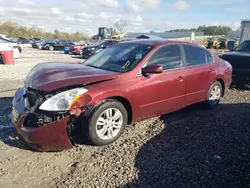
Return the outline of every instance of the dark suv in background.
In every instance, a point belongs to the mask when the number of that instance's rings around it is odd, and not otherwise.
[[[245,86],[245,84],[249,85],[250,83],[250,40],[249,40],[242,42],[240,45],[231,51],[229,52],[227,52],[221,55],[219,55],[219,57],[227,61],[232,65],[233,69],[233,80],[235,83],[237,88],[239,88],[243,89]]]
[[[70,40],[59,40],[55,42],[48,45],[47,46],[48,50],[52,51],[56,50],[61,51],[63,51],[65,46],[70,46],[75,44]]]
[[[100,40],[93,44],[91,44],[83,48],[81,53],[83,57],[84,58],[88,58],[104,49],[108,47],[118,43],[119,42],[121,41],[117,40]]]

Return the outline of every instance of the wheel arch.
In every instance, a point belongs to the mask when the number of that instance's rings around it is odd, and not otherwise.
[[[118,91],[107,92],[97,95],[91,95],[91,94],[87,96],[85,94],[85,97],[81,97],[80,100],[81,101],[83,101],[79,103],[84,103],[89,105],[91,106],[95,106],[101,102],[105,100],[111,99],[116,100],[121,103],[122,103],[126,110],[128,114],[128,120],[127,124],[131,124],[133,121],[133,105],[125,93],[121,91],[117,90]],[[86,102],[83,102],[84,101]]]
[[[225,90],[225,83],[223,79],[223,78],[220,77],[215,80],[216,81],[220,82],[222,86],[222,91],[223,89],[222,94],[222,98],[224,96]]]
[[[118,96],[112,96],[107,98],[106,98],[103,100],[108,99],[113,99],[118,101],[123,104],[123,105],[125,108],[128,114],[128,120],[127,124],[131,124],[132,122],[133,116],[133,112],[131,104],[128,99],[124,98],[126,97]]]

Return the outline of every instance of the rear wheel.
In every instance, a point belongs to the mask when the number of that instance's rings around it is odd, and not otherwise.
[[[207,108],[212,109],[216,108],[218,105],[220,101],[222,95],[223,89],[223,88],[220,82],[219,81],[215,81],[210,87],[208,91],[206,100],[205,104]]]
[[[54,47],[53,46],[49,46],[49,50],[52,51],[54,51]]]
[[[89,140],[92,144],[100,146],[109,144],[115,141],[121,136],[124,131],[125,127],[126,126],[128,117],[127,112],[125,108],[122,103],[118,102],[119,101],[109,99],[102,102],[98,105],[92,110],[87,118],[87,129],[83,129],[85,134],[87,134]]]

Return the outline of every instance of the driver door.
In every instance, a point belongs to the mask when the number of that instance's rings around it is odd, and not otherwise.
[[[181,46],[173,44],[161,47],[151,56],[147,62],[147,65],[155,64],[159,64],[163,66],[164,71],[160,74],[151,74],[147,77],[140,75],[137,79],[138,89],[135,90],[134,95],[136,99],[136,105],[138,108],[138,118],[143,119],[163,114],[180,108],[184,106],[185,100],[185,91],[184,68],[182,68],[182,57],[180,47]]]

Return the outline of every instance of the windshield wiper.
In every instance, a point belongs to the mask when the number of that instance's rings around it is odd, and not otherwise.
[[[85,65],[87,66],[99,69],[104,70],[115,72],[117,72],[121,73],[121,71],[110,69],[102,67],[100,67],[92,65]]]

